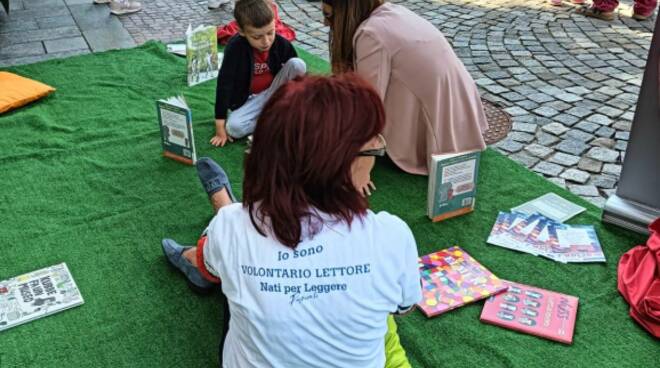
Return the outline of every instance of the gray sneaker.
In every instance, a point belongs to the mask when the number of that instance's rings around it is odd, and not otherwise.
[[[139,11],[143,8],[140,2],[129,0],[110,0],[110,9],[112,14],[119,15],[134,13]]]
[[[92,1],[96,4],[107,4],[111,2],[111,0],[94,0]]]
[[[232,0],[208,0],[207,5],[208,9],[216,9],[223,5],[224,5],[230,2]]]

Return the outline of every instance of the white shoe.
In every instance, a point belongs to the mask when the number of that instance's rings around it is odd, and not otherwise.
[[[92,1],[96,4],[106,4],[111,2],[111,0],[94,0]]]
[[[110,0],[110,9],[112,14],[119,15],[128,14],[140,11],[142,7],[140,2],[129,0]]]
[[[223,5],[224,5],[230,2],[232,0],[208,0],[208,1],[207,5],[208,9],[216,9]]]

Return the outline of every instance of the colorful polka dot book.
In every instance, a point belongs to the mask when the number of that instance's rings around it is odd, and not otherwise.
[[[423,296],[422,300],[418,305],[424,314],[428,317],[432,317],[485,298],[508,289],[506,284],[472,257],[460,247],[455,246],[450,248],[426,255],[419,258],[419,266],[420,270]]]

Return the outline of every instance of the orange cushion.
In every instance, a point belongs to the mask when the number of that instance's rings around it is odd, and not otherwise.
[[[0,114],[12,110],[39,99],[55,91],[55,88],[42,83],[7,72],[0,72]]]

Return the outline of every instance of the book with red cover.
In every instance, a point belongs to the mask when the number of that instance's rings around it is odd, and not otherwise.
[[[493,296],[486,301],[480,318],[483,322],[525,333],[568,344],[572,343],[579,299],[576,297],[522,284],[504,280],[509,287],[507,292]]]
[[[458,246],[443,250],[420,257],[419,262],[423,297],[418,306],[427,317],[432,317],[475,301],[483,299],[502,291],[506,290],[507,286],[501,280],[473,258],[468,253]]]

